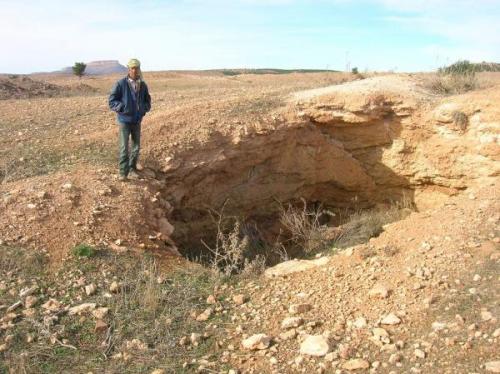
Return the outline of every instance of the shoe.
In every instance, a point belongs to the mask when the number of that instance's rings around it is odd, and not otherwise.
[[[125,175],[119,175],[118,179],[119,181],[123,181],[124,182],[128,180],[128,177]]]
[[[129,176],[130,179],[132,179],[136,180],[140,178],[140,176],[135,169],[131,169],[128,176]]]

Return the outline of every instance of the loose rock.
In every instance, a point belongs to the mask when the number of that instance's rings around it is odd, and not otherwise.
[[[369,362],[363,359],[352,359],[348,361],[342,366],[342,367],[347,370],[351,371],[363,369],[368,369],[370,366]]]
[[[287,318],[286,318],[282,321],[281,326],[282,329],[287,329],[294,328],[298,327],[302,325],[304,321],[301,317],[289,317]]]
[[[401,319],[394,314],[392,313],[390,313],[381,320],[381,324],[388,325],[396,325],[401,323]]]
[[[244,349],[251,350],[261,350],[266,349],[270,346],[271,342],[271,337],[265,334],[260,333],[262,334],[256,334],[242,341],[242,345]]]
[[[315,356],[324,356],[330,352],[331,348],[327,339],[322,335],[310,335],[300,344],[300,353],[304,355]]]

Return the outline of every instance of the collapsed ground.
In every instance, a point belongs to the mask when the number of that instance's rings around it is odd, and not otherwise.
[[[324,73],[273,77],[246,75],[231,77],[186,76],[159,72],[149,77],[157,109],[143,122],[143,178],[124,185],[115,180],[116,129],[102,95],[8,101],[1,121],[6,122],[2,159],[2,247],[8,257],[15,248],[47,251],[52,268],[61,270],[66,283],[45,275],[33,280],[12,262],[4,266],[3,309],[23,301],[3,317],[4,358],[12,370],[13,358],[24,352],[28,357],[22,364],[30,371],[69,370],[65,363],[79,364],[95,354],[87,371],[97,367],[118,371],[130,365],[130,371],[159,369],[177,371],[238,369],[251,372],[294,372],[362,370],[368,365],[378,372],[482,372],[497,361],[498,272],[498,109],[490,103],[500,96],[498,86],[452,97],[438,97],[424,88],[416,76],[382,76],[331,87],[325,87],[354,77]],[[189,302],[176,311],[166,306],[186,291],[176,286],[177,271],[187,266],[176,254],[214,236],[214,224],[208,211],[224,211],[256,229],[265,243],[272,243],[279,232],[279,203],[303,203],[350,210],[369,208],[383,211],[396,201],[408,202],[420,211],[397,223],[386,225],[380,238],[311,263],[284,263],[289,268],[308,267],[305,272],[233,283],[209,276],[200,285],[195,274],[188,275],[197,285],[189,288]],[[143,327],[123,333],[123,322],[138,315],[123,314],[124,306],[112,300],[143,292],[152,291],[153,310],[143,318],[156,327],[142,334]],[[129,290],[131,281],[120,276],[134,259],[134,254],[151,253],[163,270],[136,268],[135,273],[161,276],[156,283],[144,278],[135,282],[146,287]],[[321,359],[299,351],[308,334],[328,342]],[[99,256],[75,262],[70,250],[82,242],[99,249]],[[86,302],[95,303],[94,308],[108,308],[105,317],[84,309],[79,320],[67,314],[70,307]],[[37,283],[36,302],[30,309],[19,295],[26,283]],[[244,339],[260,332],[268,336],[254,346],[245,348]],[[101,93],[114,77],[85,82]],[[108,291],[113,279],[124,288],[117,293]],[[32,330],[52,315],[50,328]],[[295,313],[299,316],[283,328],[280,323]],[[43,305],[52,298],[58,302],[53,311]],[[382,322],[388,314],[396,324],[387,326]],[[78,337],[84,327],[89,340],[85,342]],[[53,345],[46,352],[39,349],[47,341]],[[367,294],[374,288],[379,290],[368,301]],[[333,243],[323,254],[334,254]],[[163,322],[170,319],[177,321],[174,327]],[[67,78],[53,78],[60,86]]]

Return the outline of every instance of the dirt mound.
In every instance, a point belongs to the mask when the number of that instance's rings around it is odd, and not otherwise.
[[[0,77],[0,99],[14,99],[36,97],[42,96],[43,97],[50,97],[57,96],[60,92],[60,87],[56,85],[39,81],[36,81],[26,76],[9,76],[9,77]]]
[[[87,94],[96,92],[97,90],[89,85],[83,84],[62,86],[46,82],[35,80],[27,76],[9,75],[11,76],[6,76],[0,77],[0,100],[15,99],[22,99],[38,97],[55,97],[73,95]]]

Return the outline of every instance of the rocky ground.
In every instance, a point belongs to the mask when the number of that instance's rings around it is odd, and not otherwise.
[[[239,327],[234,333],[233,346],[239,346],[238,341],[254,334],[266,334],[263,346],[251,345],[252,352],[236,358],[237,365],[254,372],[346,372],[356,370],[389,373],[462,373],[495,372],[498,368],[499,256],[498,222],[499,218],[498,182],[491,181],[424,213],[414,213],[406,219],[387,226],[383,234],[367,243],[327,257],[306,271],[294,272],[294,267],[281,268],[285,263],[266,271],[267,278],[259,282],[244,285],[241,292],[248,296],[248,302],[241,306],[238,313],[231,318]]]
[[[91,96],[5,100],[2,114],[0,171],[0,372],[110,372],[324,373],[372,372],[377,373],[500,373],[499,340],[499,222],[498,139],[500,114],[494,102],[500,94],[496,79],[482,90],[444,98],[428,90],[422,77],[391,75],[361,80],[349,75],[327,73],[223,76],[152,73],[146,76],[153,94],[154,111],[143,122],[142,178],[123,183],[116,179],[116,128],[107,109],[105,92],[116,77],[89,78],[84,82],[96,90]],[[263,272],[227,277],[181,258],[188,246],[207,238],[211,228],[207,210],[223,207],[258,226],[264,240],[276,233],[274,198],[289,203],[300,199],[352,210],[374,207],[382,211],[403,198],[414,211],[372,233],[377,236],[358,245],[341,246],[338,239],[328,241],[307,260],[283,262]],[[44,78],[47,84],[67,85],[67,77]]]

